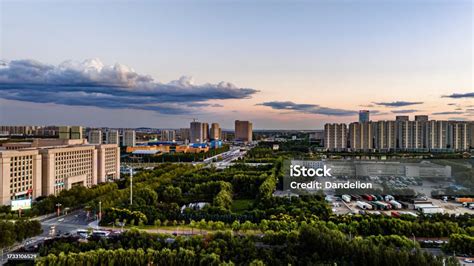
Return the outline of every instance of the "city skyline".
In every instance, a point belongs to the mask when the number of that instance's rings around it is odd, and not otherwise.
[[[474,120],[474,107],[472,33],[472,1],[403,1],[376,3],[366,1],[306,2],[264,1],[258,4],[247,1],[220,3],[209,1],[199,4],[187,1],[150,3],[104,2],[73,3],[49,2],[25,2],[1,2],[2,28],[0,80],[0,121],[5,124],[66,125],[78,124],[93,127],[131,127],[181,128],[197,117],[199,121],[219,122],[223,128],[233,128],[234,120],[251,120],[255,129],[322,129],[327,122],[349,123],[357,120],[359,110],[369,110],[372,120],[391,120],[397,115],[427,115],[436,120]],[[122,17],[134,18],[123,21]]]

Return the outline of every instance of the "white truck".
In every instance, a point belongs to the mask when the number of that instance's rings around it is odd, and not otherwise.
[[[341,199],[342,197],[342,201],[343,200],[348,203],[351,201],[351,196],[349,195],[342,195]]]
[[[390,200],[389,203],[392,205],[393,209],[401,209],[402,207],[401,203],[398,202],[394,200]]]
[[[356,206],[360,208],[361,209],[367,210],[367,209],[371,210],[373,208],[372,205],[369,204],[365,202],[361,201],[357,201],[356,204]]]

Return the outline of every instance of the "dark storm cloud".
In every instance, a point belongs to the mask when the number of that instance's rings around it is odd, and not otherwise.
[[[441,97],[445,98],[451,98],[455,99],[464,98],[474,98],[474,92],[469,92],[471,93],[454,93],[450,95],[445,95]]]
[[[302,113],[315,114],[331,116],[349,116],[357,114],[356,111],[341,109],[330,108],[312,104],[299,104],[289,101],[272,101],[268,102],[257,104],[258,105],[269,107],[275,110],[285,110],[297,112]]]
[[[239,88],[230,83],[222,82],[215,84],[208,83],[200,85],[195,85],[190,77],[184,77],[168,83],[162,83],[154,80],[151,76],[139,74],[129,67],[119,64],[111,66],[104,65],[98,60],[87,60],[81,63],[67,61],[57,66],[45,64],[32,60],[14,60],[0,67],[0,98],[37,103],[51,103],[76,106],[92,106],[110,109],[129,109],[148,110],[166,114],[173,114],[188,113],[210,105],[206,101],[211,100],[234,99],[244,99],[249,98],[259,91],[248,88]]]
[[[401,107],[414,105],[423,104],[423,102],[416,102],[400,101],[396,101],[394,102],[373,102],[374,104],[382,106],[391,107]]]

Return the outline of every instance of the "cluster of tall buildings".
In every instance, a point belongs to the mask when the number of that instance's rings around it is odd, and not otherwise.
[[[24,125],[2,125],[4,126],[0,126],[0,135],[5,136],[43,136],[47,137],[56,136],[58,135],[59,128],[56,126],[44,126]]]
[[[222,140],[223,136],[222,129],[218,123],[212,123],[210,127],[208,123],[194,121],[190,123],[189,134],[189,139],[191,143],[202,143],[215,140]],[[253,137],[253,126],[251,122],[245,121],[235,120],[235,126],[234,141],[245,142],[251,142]],[[181,129],[181,133],[182,137],[187,131],[184,129]]]
[[[409,116],[397,116],[395,120],[383,121],[370,121],[368,113],[361,111],[359,118],[359,122],[353,122],[348,125],[344,124],[326,124],[324,130],[324,137],[325,149],[333,151],[368,151],[372,150],[383,151],[412,151],[416,152],[429,151],[439,152],[446,151],[467,151],[474,146],[474,123],[463,121],[451,121],[431,120],[425,115],[416,115],[414,120],[409,120]]]
[[[28,199],[34,199],[40,196],[56,194],[65,189],[69,189],[75,186],[84,186],[89,187],[102,182],[120,178],[120,149],[117,144],[91,144],[82,138],[82,130],[78,127],[70,127],[61,129],[60,138],[36,139],[30,142],[16,142],[4,143],[0,148],[0,205],[9,205],[13,200]]]
[[[132,146],[136,146],[136,134],[135,130],[123,130],[121,135],[119,131],[115,129],[110,129],[106,131],[95,129],[93,129],[88,131],[88,142],[91,144],[115,144],[120,145],[125,147]],[[61,139],[61,133],[60,136]]]
[[[222,138],[222,129],[221,129],[219,124],[217,123],[212,123],[210,128],[208,123],[194,121],[190,123],[189,134],[189,139],[191,143],[204,143],[210,141],[217,140],[221,140]]]

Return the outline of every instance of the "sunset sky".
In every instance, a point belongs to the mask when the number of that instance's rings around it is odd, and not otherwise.
[[[327,122],[351,122],[357,120],[357,112],[361,109],[372,110],[372,120],[392,119],[397,115],[427,114],[436,119],[474,120],[474,105],[473,0],[435,1],[422,0],[312,1],[230,1],[107,1],[7,1],[0,1],[0,124],[74,124],[87,126],[185,128],[193,118],[208,122],[218,122],[225,128],[232,128],[235,119],[254,121],[255,129],[320,129]]]

